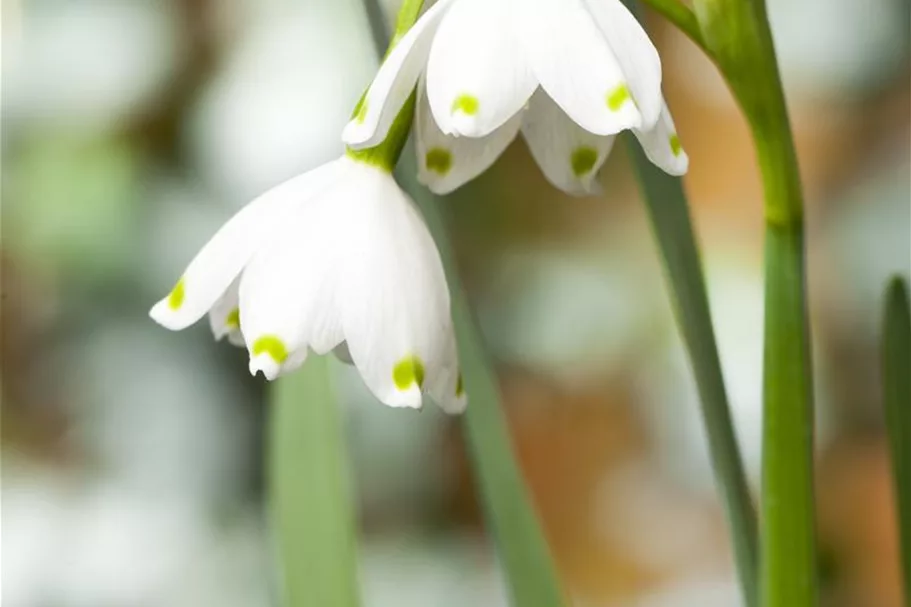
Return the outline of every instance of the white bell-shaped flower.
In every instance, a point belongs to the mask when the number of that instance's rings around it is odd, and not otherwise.
[[[617,133],[632,129],[650,159],[666,172],[680,176],[689,165],[661,92],[661,64],[657,51],[638,21],[619,0],[440,0],[424,14],[387,57],[342,138],[355,149],[374,147],[385,138],[394,119],[417,85],[419,97],[416,122],[420,178],[434,193],[449,193],[489,168],[521,130],[547,179],[562,190],[575,194],[590,193],[595,189],[595,179],[612,146]]]
[[[215,338],[228,337],[232,343],[245,344],[250,356],[250,371],[273,379],[302,365],[310,350],[321,355],[334,350],[357,367],[370,390],[382,402],[393,407],[421,407],[424,391],[449,412],[461,412],[465,403],[450,312],[450,297],[438,251],[418,210],[387,170],[345,156],[267,191],[232,217],[198,254],[170,294],[151,309],[151,317],[166,328],[180,331],[208,313]]]

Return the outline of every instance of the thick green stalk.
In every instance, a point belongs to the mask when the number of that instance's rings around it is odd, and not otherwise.
[[[661,251],[665,272],[670,283],[673,307],[691,362],[702,406],[703,419],[709,443],[709,452],[729,524],[737,568],[745,603],[749,607],[755,607],[758,600],[758,550],[756,513],[751,498],[733,428],[711,317],[699,252],[691,221],[686,197],[681,180],[666,174],[650,162],[636,141],[628,138],[630,152],[641,184],[652,228]]]
[[[884,397],[885,417],[891,451],[895,486],[901,556],[901,567],[905,596],[905,605],[911,605],[911,317],[907,284],[900,278],[896,277],[891,281],[887,290],[882,340],[882,376]]]
[[[308,607],[316,605],[339,607],[357,607],[359,603],[356,544],[355,517],[351,503],[348,463],[340,414],[330,383],[327,358],[312,356],[301,371],[277,381],[272,388],[269,433],[269,479],[271,518],[276,535],[284,602],[287,607]]]
[[[754,140],[764,188],[766,233],[765,256],[766,286],[765,310],[763,469],[761,508],[761,604],[766,607],[812,607],[818,600],[815,540],[813,453],[813,397],[809,329],[807,314],[803,215],[803,197],[792,134],[765,6],[763,0],[696,0],[695,9],[707,44],[747,118]]]

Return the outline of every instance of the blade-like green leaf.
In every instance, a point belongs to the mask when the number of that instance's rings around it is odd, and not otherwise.
[[[493,535],[506,576],[512,603],[515,607],[557,607],[566,604],[550,551],[515,457],[507,423],[500,401],[496,377],[486,357],[483,343],[454,267],[448,236],[437,205],[443,203],[419,186],[414,177],[417,173],[413,157],[409,155],[400,168],[401,181],[421,207],[440,250],[446,269],[452,295],[453,314],[460,353],[461,368],[469,403],[463,422],[476,482],[481,496],[487,524]]]
[[[465,384],[471,403],[465,414],[464,425],[476,478],[483,500],[487,521],[494,535],[508,580],[513,604],[517,607],[555,607],[565,604],[552,558],[513,452],[506,420],[500,405],[496,379],[485,357],[483,345],[464,297],[456,291],[459,287],[456,280],[451,279],[451,286],[455,293],[454,312]]]
[[[312,356],[301,370],[274,383],[270,397],[269,461],[270,514],[279,560],[285,607],[308,607],[320,605],[339,607],[355,607],[359,604],[355,520],[350,497],[350,475],[340,413],[330,382],[327,357]]]
[[[640,181],[649,218],[660,250],[665,271],[670,284],[673,307],[690,359],[702,405],[702,415],[709,443],[711,460],[728,518],[741,585],[746,605],[756,605],[758,568],[756,515],[747,484],[733,427],[719,359],[699,253],[681,180],[666,174],[651,163],[635,140],[628,137],[628,149]]]
[[[885,417],[891,450],[896,496],[905,598],[905,605],[911,604],[911,316],[907,283],[897,276],[890,283],[887,289],[882,341],[883,382]]]

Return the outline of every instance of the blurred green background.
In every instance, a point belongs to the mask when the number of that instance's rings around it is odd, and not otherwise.
[[[252,607],[276,604],[274,554],[263,503],[264,384],[248,376],[244,351],[213,343],[205,323],[175,335],[153,325],[146,313],[220,224],[256,193],[341,153],[340,130],[377,64],[359,0],[2,0],[2,312],[2,603],[7,607]],[[498,372],[515,444],[565,585],[579,606],[730,607],[740,604],[723,516],[712,482],[693,383],[672,318],[661,268],[621,145],[602,173],[602,197],[569,199],[548,186],[519,141],[492,170],[445,202],[458,262]],[[808,194],[809,283],[818,388],[818,504],[825,606],[899,607],[897,543],[881,413],[877,351],[882,289],[890,273],[911,274],[911,4],[906,0],[769,0]],[[367,607],[506,605],[501,575],[482,525],[458,423],[430,406],[419,414],[376,404],[352,369],[334,363],[344,409],[358,500],[363,598]],[[648,25],[662,53],[667,96],[692,162],[686,181],[702,245],[723,363],[743,451],[755,490],[759,469],[762,340],[761,193],[747,129],[714,67],[682,36],[649,14]]]

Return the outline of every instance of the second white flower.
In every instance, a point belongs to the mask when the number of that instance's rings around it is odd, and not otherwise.
[[[381,143],[402,106],[417,86],[418,102],[416,129],[421,180],[436,193],[451,192],[489,168],[521,131],[546,177],[556,186],[575,195],[595,190],[594,180],[612,147],[616,133],[633,130],[652,162],[675,176],[686,172],[688,161],[661,93],[661,64],[657,51],[640,24],[619,0],[440,0],[427,11],[387,57],[342,139],[353,148],[368,148]]]

